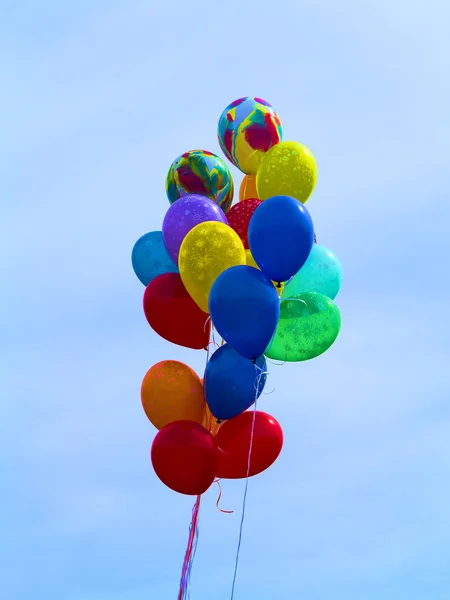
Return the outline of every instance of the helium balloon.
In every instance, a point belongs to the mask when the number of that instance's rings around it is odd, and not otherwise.
[[[251,198],[258,199],[258,195],[256,185],[256,174],[248,174],[250,175],[245,175],[241,182],[239,192],[239,201],[242,201],[246,199]]]
[[[218,222],[205,222],[194,227],[186,236],[180,249],[179,258],[180,275],[187,290],[202,311],[209,312],[208,301],[211,287],[219,275],[228,268],[237,265],[244,265],[246,261],[245,249],[237,233],[224,223]]]
[[[260,268],[257,264],[252,255],[250,250],[248,248],[246,251],[246,265],[257,269],[260,270]],[[285,285],[283,282],[279,283],[280,282],[272,282],[279,296],[281,295]]]
[[[284,282],[297,273],[307,260],[313,244],[314,232],[313,224],[309,213],[305,207],[294,199],[287,196],[276,196],[265,201],[256,209],[250,222],[248,236],[251,253],[262,271],[273,281]]]
[[[140,237],[135,244],[132,251],[132,265],[135,273],[139,280],[146,286],[154,279],[160,275],[167,273],[178,273],[178,267],[171,259],[164,245],[162,232],[158,231],[154,231],[146,234]]]
[[[251,435],[253,426],[253,439],[251,449],[249,476],[257,475],[272,465],[280,454],[283,444],[283,433],[281,427],[276,419],[266,413],[258,411],[247,411],[221,425],[217,434],[216,439],[219,450],[219,463],[216,476],[220,478],[231,479],[247,478]]]
[[[193,150],[183,154],[172,163],[166,178],[166,190],[168,198],[171,204],[183,196],[190,194],[199,194],[207,197],[219,205],[224,213],[229,209],[232,203],[234,191],[234,185],[231,173],[224,161],[213,153],[202,150]]]
[[[266,381],[266,362],[263,356],[258,358],[255,365],[251,360],[244,358],[228,344],[224,344],[210,358],[206,367],[204,381],[205,396],[207,404],[212,414],[219,420],[231,419],[251,406],[263,391]]]
[[[202,383],[196,373],[186,365],[177,361],[170,360],[157,363],[145,375],[141,388],[141,399],[144,410],[148,418],[156,428],[160,429],[172,422],[180,420],[187,420],[202,423],[205,415],[205,403]]]
[[[308,292],[316,292],[324,295],[332,299],[336,297],[340,289],[342,278],[342,267],[338,258],[329,250],[322,245],[314,244],[307,260],[300,270],[285,287],[281,298],[288,298],[299,293]]]
[[[339,309],[329,297],[313,292],[305,292],[281,301],[280,320],[275,334],[265,353],[268,358],[290,362],[305,361],[317,357],[329,349],[336,339],[340,331],[341,321]]]
[[[231,228],[236,231],[243,243],[245,248],[249,249],[248,240],[248,229],[250,221],[256,209],[262,202],[258,200],[249,198],[240,202],[237,204],[231,207],[227,214],[228,223]]]
[[[202,424],[213,436],[215,436],[219,427],[220,427],[221,421],[217,420],[211,412],[207,404],[206,407],[204,420]]]
[[[203,312],[193,300],[186,290],[178,273],[169,273],[160,276],[153,280],[146,288],[143,301],[144,312],[148,322],[155,332],[168,341],[181,346],[194,349],[204,349],[208,347],[211,325],[209,315]]]
[[[195,194],[191,194],[181,198],[171,205],[165,216],[163,223],[162,231],[164,243],[169,255],[176,265],[178,262],[178,256],[180,248],[184,238],[191,229],[200,223],[208,221],[214,221],[227,223],[227,218],[218,205],[206,197]]]
[[[271,281],[259,270],[246,266],[235,266],[224,271],[213,284],[210,295],[209,304],[210,313],[214,326],[223,339],[245,358],[255,359],[263,354],[275,331],[278,323],[280,305],[278,295]]]
[[[218,462],[218,456],[216,444],[211,434],[203,427],[197,423],[189,421],[177,421],[167,425],[159,431],[153,442],[151,450],[151,460],[155,473],[166,486],[179,493],[187,495],[201,495],[211,486],[215,478]]]
[[[267,102],[259,98],[246,97],[238,99],[225,108],[219,120],[218,129],[218,139],[222,150],[229,160],[244,173],[256,173],[263,157],[268,150],[280,142],[282,135],[282,125],[279,117],[271,105]]]
[[[317,167],[315,159],[309,148],[300,143],[288,141],[280,143],[269,150],[263,159],[259,168],[256,181],[258,197],[262,200],[279,195],[288,195],[303,203],[307,201],[314,189],[317,179]]]

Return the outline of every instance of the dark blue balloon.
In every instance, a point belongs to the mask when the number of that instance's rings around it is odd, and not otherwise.
[[[278,322],[280,311],[280,304],[277,292],[271,281],[260,270],[247,266],[234,266],[221,273],[212,286],[209,298],[209,309],[213,325],[224,340],[232,346],[239,354],[248,359],[254,359],[262,355],[274,335]]]
[[[249,245],[253,258],[264,273],[272,280],[278,282],[284,282],[297,273],[306,261],[313,245],[314,237],[314,230],[312,220],[308,211],[301,202],[288,196],[275,196],[264,201],[255,211],[250,221],[248,235]]]
[[[132,251],[132,265],[136,275],[141,282],[146,286],[155,278],[166,273],[179,273],[178,268],[170,257],[165,247],[161,231],[153,231],[140,237],[135,244]]]
[[[240,354],[229,345],[225,344],[218,349],[211,357],[207,364],[204,377],[205,399],[212,413],[218,420],[226,420],[234,417],[248,409],[260,395],[264,388],[266,381],[266,361],[264,356],[259,357],[254,364],[251,360],[243,358]]]

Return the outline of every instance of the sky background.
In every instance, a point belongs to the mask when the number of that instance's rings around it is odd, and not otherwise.
[[[285,449],[272,469],[251,480],[235,600],[448,600],[450,593],[450,263],[450,148],[450,6],[443,0],[320,0],[236,1],[206,3],[105,0],[68,2],[4,0],[0,2],[0,160],[2,309],[0,313],[1,365],[0,436],[0,595],[6,600],[170,600],[176,597],[193,501],[164,488],[152,471],[148,455],[155,431],[141,408],[139,391],[143,376],[154,363],[168,358],[184,361],[202,375],[206,356],[162,341],[148,326],[141,307],[143,288],[131,269],[130,256],[134,242],[145,232],[159,229],[168,206],[163,183],[171,161],[187,149],[202,148],[219,153],[216,123],[224,107],[238,97],[255,94],[273,103],[283,120],[285,137],[308,144],[319,163],[319,182],[308,204],[320,242],[332,249],[343,262],[345,278],[338,300],[343,322],[339,339],[326,354],[308,363],[273,366],[259,407],[278,418],[285,432]],[[217,488],[213,487],[203,499],[198,552],[192,575],[192,600],[228,600],[230,594],[245,481],[224,482],[222,507],[236,512],[226,516],[216,510]]]

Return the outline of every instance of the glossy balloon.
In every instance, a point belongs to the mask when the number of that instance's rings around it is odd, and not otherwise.
[[[297,273],[307,260],[313,244],[314,232],[312,220],[309,213],[305,207],[294,199],[287,196],[275,196],[262,203],[255,211],[250,223],[248,236],[251,253],[262,271],[273,281],[284,282]]]
[[[316,292],[324,295],[332,299],[336,297],[341,286],[342,278],[342,267],[340,261],[330,250],[319,244],[314,244],[307,260],[300,270],[285,287],[281,298],[288,298],[296,294],[306,292]]]
[[[202,423],[205,416],[205,402],[202,382],[195,372],[185,364],[174,360],[167,360],[158,363],[151,368],[144,377],[141,388],[141,399],[144,410],[148,418],[158,430],[166,425],[177,420],[188,420]]]
[[[304,204],[312,193],[316,184],[318,171],[316,162],[311,150],[302,144],[295,142],[289,141],[280,143],[269,150],[263,159],[257,173],[256,183],[259,198],[263,200],[278,195],[287,195],[295,198]]]
[[[206,222],[198,225],[191,230],[185,238],[180,249],[179,260],[180,275],[187,290],[199,307],[205,312],[209,312],[208,301],[211,287],[219,275],[228,268],[237,265],[244,265],[246,261],[245,250],[242,242],[236,232],[227,225],[219,222]]]
[[[249,476],[257,475],[271,466],[279,456],[283,445],[283,433],[281,427],[274,417],[259,411],[247,411],[228,421],[219,428],[216,439],[219,450],[219,464],[217,474],[217,478],[235,479],[246,478],[248,469],[248,459],[253,421],[255,416]]]
[[[147,287],[144,294],[143,304],[144,312],[148,322],[155,332],[168,341],[181,346],[194,349],[205,349],[209,343],[211,324],[209,316],[200,309],[188,293],[178,273],[170,273],[157,277]]]
[[[255,268],[259,270],[260,270],[260,268],[257,264],[252,255],[250,250],[248,248],[246,251],[246,262],[247,266]],[[281,282],[282,283],[272,281],[273,284],[276,289],[278,296],[281,296],[282,293],[285,285],[285,283]]]
[[[173,203],[183,196],[190,194],[199,194],[207,197],[220,206],[225,214],[232,204],[234,189],[234,185],[230,170],[223,160],[213,153],[203,150],[192,150],[178,157],[171,165],[166,178],[166,191],[169,201]]]
[[[226,420],[234,417],[249,408],[261,394],[266,382],[266,362],[263,356],[258,358],[255,365],[251,360],[244,358],[228,344],[224,344],[212,355],[207,364],[205,372],[204,385],[206,401],[212,414],[219,420]]]
[[[190,194],[179,199],[171,205],[167,212],[163,222],[162,231],[164,243],[169,255],[176,265],[178,262],[178,256],[181,245],[187,233],[200,223],[208,221],[214,221],[227,223],[227,218],[219,206],[207,197],[194,194]]]
[[[235,101],[225,108],[219,120],[218,129],[218,139],[222,150],[229,160],[238,168],[245,173],[256,173],[265,154],[272,146],[279,143],[282,137],[282,125],[279,117],[272,106],[266,101],[260,98],[246,97]]]
[[[215,479],[218,463],[218,453],[214,439],[206,429],[198,424],[190,421],[177,421],[169,424],[159,431],[153,442],[151,450],[151,461],[156,474],[165,485],[176,492],[187,495],[200,495],[207,491]]]
[[[256,185],[256,174],[249,174],[244,176],[241,182],[239,190],[239,202],[249,198],[254,198],[259,199],[257,190]]]
[[[271,281],[259,270],[246,266],[236,266],[225,271],[218,277],[211,289],[209,304],[210,313],[214,326],[223,339],[245,358],[255,359],[262,355],[277,327],[280,307],[278,295]]]
[[[154,231],[146,234],[140,237],[135,244],[132,251],[132,264],[134,272],[140,281],[146,286],[155,278],[166,273],[178,273],[178,267],[171,259],[164,245],[162,232],[158,231]]]
[[[231,207],[227,214],[228,222],[229,226],[237,233],[242,241],[245,248],[249,249],[248,238],[248,230],[250,221],[256,209],[262,202],[254,198],[250,198],[241,202]]]
[[[268,358],[291,362],[305,361],[316,357],[328,350],[334,342],[339,334],[341,323],[340,311],[331,299],[323,295],[311,292],[294,295],[291,299],[281,300],[280,320],[275,335],[265,353]]]

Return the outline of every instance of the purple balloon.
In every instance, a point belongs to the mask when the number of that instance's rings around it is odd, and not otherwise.
[[[215,221],[229,224],[224,213],[218,205],[207,197],[196,194],[190,194],[180,198],[173,203],[168,210],[165,216],[162,227],[162,232],[164,244],[169,255],[176,265],[178,265],[178,255],[182,243],[189,231],[199,224],[208,221]]]

